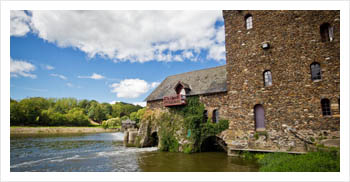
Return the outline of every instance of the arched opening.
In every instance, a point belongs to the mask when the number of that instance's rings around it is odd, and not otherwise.
[[[325,98],[321,100],[321,104],[322,112],[323,116],[330,116],[331,114],[330,100],[326,98]]]
[[[310,65],[311,73],[311,77],[312,81],[321,80],[321,71],[320,64],[318,62],[314,62]]]
[[[257,104],[256,106],[255,104],[254,111],[255,124],[255,128],[258,132],[258,130],[265,130],[265,122],[264,109],[262,105],[261,104]]]
[[[320,27],[320,31],[321,39],[323,42],[332,41],[333,39],[333,27],[328,23],[323,23]]]
[[[213,110],[212,117],[212,122],[214,123],[218,123],[219,121],[219,114],[218,109],[214,109],[216,110]]]
[[[210,136],[203,141],[201,145],[201,152],[226,152],[227,150],[227,144],[220,138],[216,136]]]
[[[150,137],[150,147],[154,147],[158,146],[158,141],[159,141],[157,132],[153,132]]]
[[[252,15],[251,14],[247,14],[245,17],[245,25],[247,30],[254,28],[253,27]]]
[[[271,71],[269,70],[267,70],[263,72],[264,80],[264,85],[265,87],[273,85],[272,84],[272,78]]]

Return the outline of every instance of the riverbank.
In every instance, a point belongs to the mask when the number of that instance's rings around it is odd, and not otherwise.
[[[117,132],[120,130],[118,129],[105,129],[101,127],[54,127],[22,127],[17,126],[13,127],[10,127],[10,133],[11,135],[24,134],[65,134],[84,133],[96,133],[113,132]]]
[[[259,171],[262,172],[340,172],[340,149],[333,147],[328,148],[322,147],[324,148],[318,148],[317,151],[311,152],[304,154],[299,154],[277,153],[257,153],[247,152],[243,153],[242,157],[246,159],[252,160],[256,160],[260,166]]]

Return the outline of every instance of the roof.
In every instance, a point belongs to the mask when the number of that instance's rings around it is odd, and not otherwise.
[[[129,119],[125,119],[127,120],[122,121],[122,124],[136,124],[136,121],[133,121]]]
[[[146,101],[150,101],[163,99],[164,96],[176,95],[174,87],[180,82],[188,85],[192,89],[186,96],[197,95],[212,93],[223,92],[227,91],[226,78],[226,65],[222,66],[194,71],[175,75],[170,76],[163,80],[161,84],[144,100]]]

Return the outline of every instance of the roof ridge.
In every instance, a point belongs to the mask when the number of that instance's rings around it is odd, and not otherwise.
[[[195,70],[187,72],[176,74],[168,76],[167,78],[170,77],[181,75],[190,73],[202,71],[206,70],[215,69],[222,67],[225,67],[226,65],[227,64],[219,66],[214,67],[206,68],[198,70]]]

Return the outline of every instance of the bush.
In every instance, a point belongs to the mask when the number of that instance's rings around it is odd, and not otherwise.
[[[163,135],[160,141],[160,149],[161,151],[178,152],[179,147],[179,143],[178,142],[174,136],[170,134],[166,134],[164,135]]]
[[[121,128],[121,120],[118,116],[117,118],[112,118],[102,122],[102,127],[106,129],[107,128]]]

